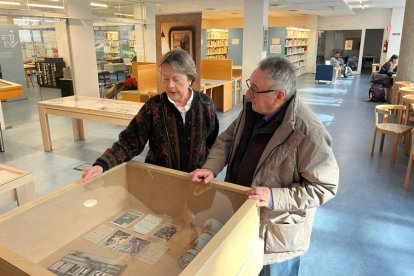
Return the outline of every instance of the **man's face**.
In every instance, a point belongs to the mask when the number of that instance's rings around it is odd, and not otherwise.
[[[251,73],[250,80],[250,87],[245,95],[252,101],[252,107],[254,111],[265,116],[269,115],[276,111],[281,105],[283,102],[281,103],[284,99],[284,90],[275,90],[274,92],[266,93],[252,93],[253,92],[270,90],[275,88],[274,86],[270,85],[267,79],[267,74],[263,71],[258,68]],[[279,95],[281,92],[283,95]],[[254,98],[253,94],[255,94]]]
[[[340,56],[339,52],[338,54],[337,52],[335,55],[335,58],[339,58]]]

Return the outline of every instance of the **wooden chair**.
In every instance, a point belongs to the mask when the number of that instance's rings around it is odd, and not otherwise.
[[[410,82],[402,81],[400,82],[395,82],[395,84],[398,89],[397,94],[396,92],[397,97],[396,104],[402,104],[402,97],[404,93],[405,90],[403,88],[403,92],[401,92],[401,88],[408,87],[412,86]]]
[[[393,112],[401,110],[404,112],[406,110],[406,106],[402,105],[377,105],[375,109],[375,124],[373,133],[373,137],[371,149],[371,156],[373,156],[375,147],[376,139],[377,132],[381,134],[380,151],[382,152],[384,143],[385,135],[387,134],[393,136],[393,141],[391,157],[391,162],[394,163],[395,161],[398,142],[398,139],[404,137],[408,135],[412,128],[411,126],[408,126],[397,123],[390,123],[389,118]],[[408,155],[408,139],[405,145],[405,151]],[[382,117],[382,121],[380,123],[380,117]],[[394,114],[395,118],[396,118],[395,112]],[[382,116],[379,115],[382,114]]]
[[[401,104],[400,100],[401,100],[399,96],[399,89],[402,87],[407,87],[411,86],[411,82],[407,81],[398,81],[393,84],[392,91],[393,94],[391,98],[391,103],[394,104]]]
[[[372,71],[371,75],[375,75],[373,74],[378,72],[380,68],[380,64],[376,63],[373,63],[372,66]]]
[[[205,83],[201,90],[201,93],[205,94],[210,97],[212,98],[213,94],[212,96],[213,92],[213,85],[209,84],[210,83]]]
[[[235,77],[233,76],[234,94],[234,103],[235,107],[241,100],[242,86],[242,80],[241,76]]]
[[[410,95],[414,95],[414,88],[410,87],[402,87],[398,89],[400,90],[399,91],[398,95],[399,99],[399,105],[405,105],[407,108],[405,113],[404,111],[404,115],[403,117],[403,112],[398,112],[398,121],[399,123],[408,124],[409,119],[410,121],[410,116],[409,99],[404,99],[404,96]],[[413,115],[412,117],[411,115],[412,119],[414,119]]]
[[[406,173],[404,184],[404,190],[407,191],[409,182],[409,180],[411,173],[412,165],[414,157],[414,146],[413,148],[414,142],[414,129],[412,130],[411,131],[411,149],[410,153],[409,160]]]

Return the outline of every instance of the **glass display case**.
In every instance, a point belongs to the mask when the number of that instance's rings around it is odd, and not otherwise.
[[[50,271],[64,275],[78,275],[83,271],[99,271],[114,275],[258,275],[263,264],[263,242],[259,238],[259,215],[255,201],[247,199],[246,192],[249,188],[214,180],[208,185],[191,182],[187,173],[177,171],[134,161],[130,161],[114,168],[93,179],[86,182],[77,181],[49,194],[28,203],[0,216],[0,274],[27,275],[53,275]]]
[[[2,79],[0,79],[0,100],[1,100],[18,97],[23,95],[22,89],[22,85]]]

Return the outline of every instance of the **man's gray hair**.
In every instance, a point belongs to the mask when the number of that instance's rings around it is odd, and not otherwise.
[[[171,65],[173,69],[177,72],[185,75],[193,82],[198,76],[195,65],[194,61],[190,55],[184,50],[180,49],[174,49],[165,54],[161,59],[159,63],[159,68],[160,72],[163,64],[167,64]]]
[[[264,59],[259,62],[259,69],[265,72],[270,85],[277,89],[284,89],[286,92],[286,100],[288,100],[296,94],[296,81],[295,68],[293,64],[285,58],[278,56],[270,57]]]

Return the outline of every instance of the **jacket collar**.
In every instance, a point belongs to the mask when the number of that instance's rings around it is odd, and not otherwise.
[[[258,163],[256,167],[256,173],[263,163],[276,147],[277,147],[289,138],[289,137],[295,130],[295,118],[296,110],[298,103],[298,99],[295,95],[292,99],[288,105],[284,118],[281,125],[277,129],[265,148]],[[299,143],[301,139],[293,139],[298,143]]]

